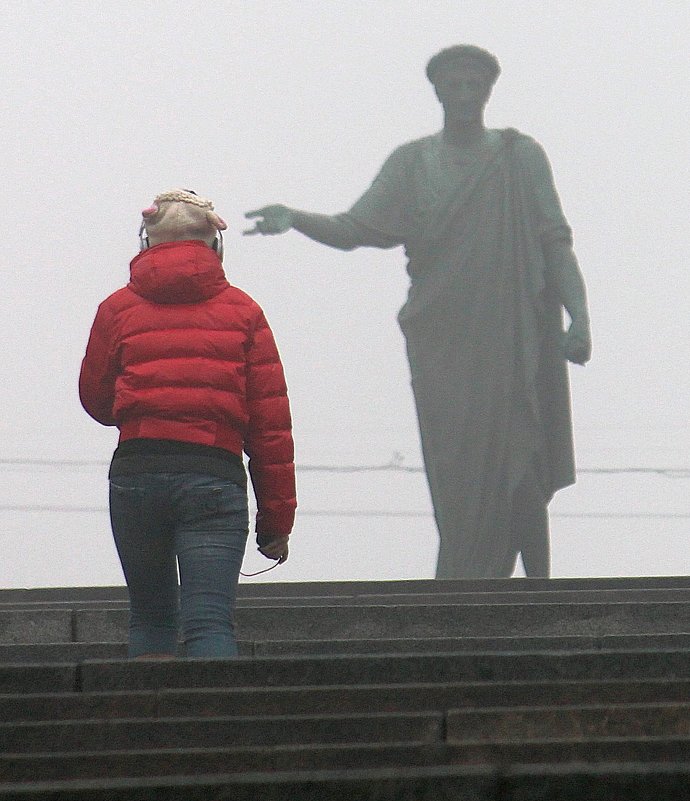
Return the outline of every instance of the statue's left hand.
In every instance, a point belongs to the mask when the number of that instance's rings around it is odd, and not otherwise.
[[[591,359],[592,345],[590,327],[588,322],[575,319],[571,324],[563,339],[563,349],[565,357],[568,361],[576,364],[583,365]]]

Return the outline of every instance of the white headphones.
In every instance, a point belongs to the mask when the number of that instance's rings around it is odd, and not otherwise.
[[[216,236],[211,246],[212,250],[216,253],[220,261],[222,261],[224,253],[223,238],[221,230],[219,226],[216,230]],[[143,218],[139,229],[140,251],[144,251],[150,247],[150,244],[146,229],[146,218]],[[197,194],[194,190],[184,189],[183,192],[196,196]],[[224,222],[216,215],[213,215],[220,225],[226,227]],[[207,202],[212,211],[213,205]]]
[[[216,230],[216,237],[211,245],[212,250],[216,253],[221,262],[223,259],[224,251],[223,236],[221,230]],[[140,251],[144,251],[150,247],[149,239],[146,230],[146,225],[145,220],[142,220],[139,231]]]

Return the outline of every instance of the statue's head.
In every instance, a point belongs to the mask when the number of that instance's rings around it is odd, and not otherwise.
[[[446,115],[458,120],[468,120],[480,117],[500,72],[500,66],[496,56],[477,46],[463,44],[447,48],[434,55],[427,64],[426,73],[435,90],[436,94],[444,108]]]
[[[426,74],[431,83],[436,85],[438,79],[442,76],[444,71],[461,67],[468,67],[482,73],[488,82],[490,87],[495,83],[501,71],[498,59],[488,51],[474,45],[461,44],[449,47],[435,54],[427,64]]]

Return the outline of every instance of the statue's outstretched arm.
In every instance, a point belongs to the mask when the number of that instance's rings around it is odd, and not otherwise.
[[[274,204],[246,213],[247,218],[256,219],[254,227],[244,232],[247,235],[259,234],[268,235],[280,234],[293,229],[315,241],[342,250],[351,250],[363,243],[358,235],[357,226],[345,215],[326,215],[301,211],[279,204]]]
[[[408,155],[408,146],[399,147],[389,156],[371,185],[348,212],[330,215],[302,211],[280,204],[268,205],[246,213],[246,218],[255,220],[254,227],[243,233],[250,235],[258,234],[267,235],[281,234],[293,229],[315,241],[340,250],[351,250],[358,247],[392,248],[405,243],[410,224],[406,211],[409,188],[406,183]]]
[[[315,241],[337,249],[348,251],[361,246],[388,248],[399,244],[398,240],[363,224],[347,213],[328,215],[302,211],[279,204],[275,204],[245,213],[247,218],[256,220],[254,227],[244,232],[245,236],[258,234],[269,235],[281,234],[291,229],[295,230]]]

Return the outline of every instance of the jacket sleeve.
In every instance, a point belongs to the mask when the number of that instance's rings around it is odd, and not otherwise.
[[[102,424],[108,426],[116,425],[113,415],[113,409],[115,390],[115,382],[118,371],[118,365],[113,345],[113,315],[104,302],[99,307],[90,333],[85,356],[82,362],[79,379],[79,394],[82,405],[89,415]]]
[[[256,532],[288,537],[292,529],[296,506],[295,474],[291,416],[283,368],[273,334],[262,312],[258,310],[247,354],[246,392],[248,416],[248,425],[245,437],[245,450],[249,457],[249,470],[257,504]]]

